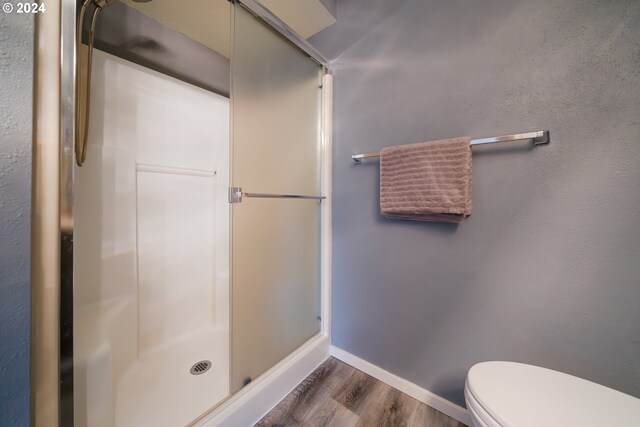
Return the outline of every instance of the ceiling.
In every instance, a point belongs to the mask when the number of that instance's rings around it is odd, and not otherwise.
[[[230,56],[230,31],[231,25],[230,11],[231,6],[228,0],[155,0],[145,3],[137,3],[131,0],[121,0],[128,6],[173,29],[218,52],[226,57]],[[259,2],[305,39],[334,23],[335,19],[320,0],[262,0]]]

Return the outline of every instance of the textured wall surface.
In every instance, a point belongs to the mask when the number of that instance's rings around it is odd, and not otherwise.
[[[367,0],[347,0],[338,3],[339,23],[313,38],[318,48],[339,54],[332,67],[336,76],[333,193],[333,344],[462,405],[465,375],[470,366],[484,360],[510,360],[540,365],[574,374],[640,397],[640,26],[640,1],[569,0],[401,1],[349,48],[337,46],[331,32],[359,28],[357,9],[367,9]],[[461,226],[386,220],[378,214],[378,161],[354,165],[349,157],[354,153],[380,150],[384,146],[466,135],[481,137],[544,129],[551,130],[552,145],[531,150],[525,143],[474,148],[474,214]],[[339,21],[348,15],[356,22]]]
[[[336,23],[308,39],[310,42],[321,50],[322,54],[329,60],[334,59],[365,35],[382,20],[408,0],[369,0],[365,2],[358,0],[340,0],[336,13],[332,13],[337,19]]]
[[[0,426],[24,426],[29,424],[29,258],[32,122],[33,16],[0,13]]]

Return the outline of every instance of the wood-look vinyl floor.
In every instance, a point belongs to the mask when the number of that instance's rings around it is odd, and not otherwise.
[[[313,372],[274,408],[257,423],[256,427],[316,427],[325,426],[348,427],[354,426],[365,427],[387,426],[392,427],[418,426],[429,427],[465,427],[464,425],[442,413],[341,361],[331,357]]]

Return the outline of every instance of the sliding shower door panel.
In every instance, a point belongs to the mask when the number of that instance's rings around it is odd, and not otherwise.
[[[321,67],[298,48],[240,5],[234,6],[232,70],[232,185],[245,192],[241,202],[232,204],[232,391],[235,391],[273,366],[320,331],[320,218],[321,200],[283,197],[259,198],[253,194],[316,196],[320,194],[321,163],[320,124]]]

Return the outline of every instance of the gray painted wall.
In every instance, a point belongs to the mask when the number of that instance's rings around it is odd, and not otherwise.
[[[334,59],[364,36],[382,20],[403,5],[408,0],[370,0],[366,1],[356,0],[340,0],[334,17],[338,20],[333,25],[309,38],[309,42],[318,47],[328,60]]]
[[[25,426],[29,424],[29,264],[32,124],[32,96],[33,40],[34,21],[32,16],[0,13],[0,259],[0,426]]]
[[[437,1],[407,0],[366,32],[354,45],[335,48],[332,32],[358,27],[358,22],[339,22],[313,39],[319,49],[332,49],[340,55],[332,64],[336,77],[333,194],[333,344],[461,405],[465,375],[470,366],[484,360],[510,360],[540,365],[574,374],[640,397],[640,1],[464,0]],[[465,135],[480,137],[543,129],[551,130],[552,145],[532,150],[524,143],[474,149],[474,215],[460,226],[387,220],[378,215],[378,162],[354,166],[349,157],[354,153],[378,150],[384,146]],[[338,15],[359,18],[356,12],[371,3],[366,0],[339,1]]]

